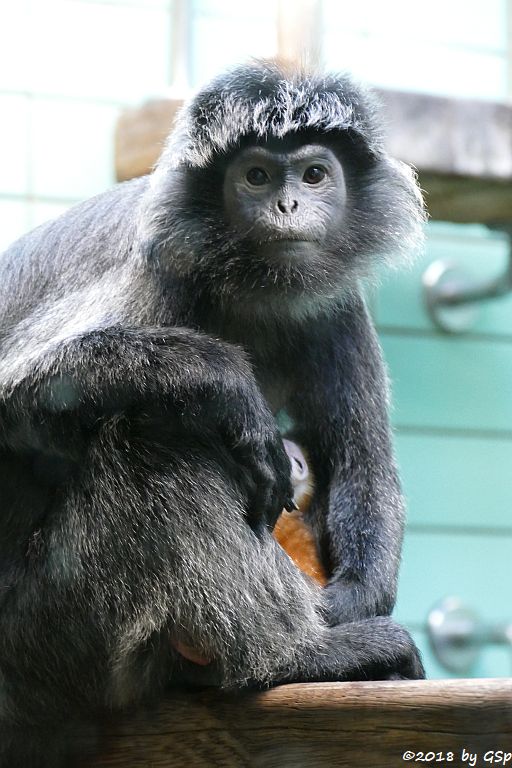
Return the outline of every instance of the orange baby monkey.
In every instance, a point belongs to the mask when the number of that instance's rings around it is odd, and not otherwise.
[[[299,568],[323,586],[327,583],[327,575],[319,557],[315,539],[311,529],[304,516],[310,502],[314,483],[307,461],[300,447],[292,441],[284,439],[284,445],[291,462],[291,474],[294,491],[294,500],[299,509],[292,512],[283,511],[276,524],[274,531],[275,538]]]

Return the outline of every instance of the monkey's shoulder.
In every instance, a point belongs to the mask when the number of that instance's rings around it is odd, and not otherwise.
[[[134,220],[133,212],[138,208],[148,184],[148,177],[143,177],[121,183],[87,200],[77,203],[57,217],[41,224],[14,241],[0,256],[0,270],[7,268],[15,259],[18,264],[44,256],[46,266],[65,252],[68,262],[78,256],[82,257],[96,251],[96,244],[104,249],[109,247],[111,241],[120,240],[126,231],[133,232]]]

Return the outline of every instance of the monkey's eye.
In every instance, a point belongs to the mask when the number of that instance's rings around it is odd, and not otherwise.
[[[258,167],[254,167],[249,170],[246,175],[246,179],[250,185],[255,186],[261,186],[265,184],[270,180],[269,176],[266,171]]]
[[[325,169],[320,166],[314,166],[314,165],[307,168],[303,176],[303,181],[308,184],[312,185],[317,184],[322,181],[326,177],[326,173]]]

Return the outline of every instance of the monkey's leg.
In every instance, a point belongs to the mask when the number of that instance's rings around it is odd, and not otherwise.
[[[281,681],[366,679],[398,673],[411,677],[421,676],[421,667],[408,634],[386,618],[328,628],[321,617],[321,590],[299,572],[268,531],[257,537],[245,520],[244,485],[234,481],[234,460],[225,446],[199,442],[197,437],[175,432],[175,426],[157,431],[152,419],[117,416],[102,421],[89,445],[82,467],[50,492],[29,549],[26,541],[19,541],[19,564],[13,563],[9,592],[0,606],[0,737],[0,766],[58,766],[54,755],[68,755],[59,722],[94,717],[106,707],[127,706],[140,697],[155,696],[174,679],[194,681],[207,669],[182,660],[172,644],[177,638],[194,647],[212,661],[213,680],[222,686],[267,685]],[[25,468],[10,467],[22,477]]]
[[[158,638],[154,646],[163,657],[157,666],[190,682],[212,681],[231,688],[247,684],[266,685],[282,681],[369,679],[386,677],[397,672],[407,677],[423,676],[415,647],[406,631],[385,617],[331,628],[323,622],[322,591],[298,570],[267,530],[258,537],[246,523],[243,493],[237,485],[231,457],[222,447],[198,443],[196,438],[183,435],[173,441],[172,432],[156,446],[152,432],[144,427],[130,438],[132,484],[150,498],[153,519],[143,537],[153,541],[154,555],[160,551],[160,564],[148,593],[152,602],[142,611],[152,618]],[[118,637],[117,674],[113,676],[113,690],[141,686],[141,682],[129,677],[139,668],[148,676],[146,641],[152,625],[132,627],[129,623]],[[196,650],[202,659],[211,659],[214,674],[206,667],[184,662],[174,650],[181,643]],[[116,462],[115,441],[107,453]],[[170,652],[170,662],[163,660]]]

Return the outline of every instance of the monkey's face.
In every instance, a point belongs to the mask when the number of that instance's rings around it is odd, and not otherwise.
[[[345,178],[342,166],[333,151],[320,144],[307,144],[288,150],[279,142],[273,147],[251,146],[239,152],[227,167],[223,188],[225,213],[228,225],[244,239],[252,244],[255,257],[263,258],[271,269],[280,265],[300,266],[302,261],[307,268],[307,260],[314,260],[323,249],[330,234],[339,231],[343,221],[347,197]]]
[[[220,154],[204,167],[183,167],[173,178],[168,207],[162,209],[162,239],[168,261],[175,275],[194,279],[198,289],[206,290],[222,309],[267,316],[269,311],[286,314],[314,312],[351,293],[360,279],[370,275],[375,262],[384,259],[395,260],[397,250],[408,249],[419,236],[423,217],[421,203],[412,174],[384,155],[374,156],[357,137],[348,131],[318,132],[312,129],[263,142],[250,135],[243,138],[239,147],[224,155]]]
[[[350,221],[347,178],[342,163],[333,148],[319,140],[305,141],[299,136],[289,136],[266,143],[253,143],[234,153],[227,163],[222,180],[221,201],[224,232],[224,262],[226,279],[223,289],[224,294],[234,290],[243,297],[247,308],[258,306],[263,312],[271,306],[280,306],[288,300],[299,311],[320,298],[331,298],[343,289],[349,261],[344,245]]]

